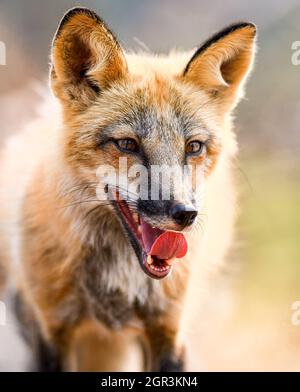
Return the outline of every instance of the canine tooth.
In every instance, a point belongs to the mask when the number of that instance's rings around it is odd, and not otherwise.
[[[148,254],[147,259],[147,263],[151,266],[153,262],[153,260],[150,254],[149,256]]]
[[[174,258],[170,259],[165,260],[165,262],[169,265],[167,266],[171,266],[173,264],[174,260]]]

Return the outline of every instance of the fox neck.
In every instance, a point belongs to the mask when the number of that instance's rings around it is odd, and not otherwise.
[[[66,247],[67,254],[71,254],[74,243],[77,250],[69,259],[70,268],[79,268],[82,272],[83,286],[86,294],[92,302],[99,302],[99,297],[103,298],[105,292],[112,296],[117,293],[129,304],[137,302],[143,305],[150,298],[149,293],[155,291],[157,294],[160,289],[159,283],[146,276],[140,266],[133,249],[126,238],[120,223],[111,206],[106,203],[102,205],[95,199],[95,195],[65,170],[60,170],[45,186],[45,195],[55,195],[51,203],[49,199],[48,208],[53,206],[51,214],[52,218],[49,224],[54,224],[53,229],[58,240],[64,239],[62,246]],[[53,187],[53,192],[49,188]]]

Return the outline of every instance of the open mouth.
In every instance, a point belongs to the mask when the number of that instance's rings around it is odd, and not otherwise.
[[[181,258],[185,256],[187,252],[187,243],[185,237],[182,233],[171,231],[165,231],[151,226],[141,217],[137,213],[132,211],[126,201],[118,198],[115,200],[117,209],[121,215],[123,223],[129,235],[129,238],[140,262],[141,267],[146,274],[152,278],[157,279],[161,279],[169,275],[172,269],[173,263],[176,258]]]

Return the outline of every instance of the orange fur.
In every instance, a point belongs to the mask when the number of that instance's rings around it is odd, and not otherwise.
[[[243,24],[215,40],[202,52],[191,59],[192,53],[172,53],[160,56],[124,53],[114,36],[96,15],[84,9],[74,9],[65,17],[53,41],[51,77],[52,88],[63,109],[52,110],[52,103],[46,101],[51,116],[38,119],[21,135],[9,141],[2,155],[0,180],[2,192],[0,206],[1,226],[1,252],[0,259],[40,329],[43,339],[56,348],[65,370],[113,370],[125,367],[111,358],[107,363],[93,361],[93,351],[96,346],[100,356],[106,357],[117,340],[121,355],[130,351],[132,329],[144,343],[139,345],[140,350],[151,350],[152,368],[158,370],[165,354],[183,361],[184,351],[179,335],[190,280],[206,265],[219,265],[224,259],[231,242],[235,215],[235,195],[231,171],[231,161],[236,153],[236,141],[231,129],[231,112],[241,95],[244,83],[253,62],[255,28],[252,24]],[[113,144],[97,149],[97,134],[113,124],[115,134],[129,136],[134,134],[143,147],[152,164],[173,163],[175,155],[185,147],[180,132],[172,131],[179,116],[187,118],[200,130],[204,127],[210,131],[210,140],[204,156],[190,160],[192,165],[200,164],[205,167],[206,181],[205,230],[188,233],[189,253],[175,268],[171,277],[161,282],[153,282],[143,274],[110,206],[105,206],[87,221],[83,219],[88,210],[86,204],[77,202],[86,197],[89,201],[88,208],[97,206],[94,189],[85,185],[95,182],[95,171],[99,165],[108,163],[117,169],[120,153]],[[92,264],[98,236],[106,243],[115,245],[128,268],[128,277],[118,270],[106,279],[107,289],[114,293],[121,304],[107,303],[107,320],[88,290],[90,280],[97,271],[97,264]],[[156,124],[150,137],[141,139],[128,121],[123,121],[134,112],[140,113],[151,108]],[[140,161],[132,155],[128,161],[130,166]],[[170,132],[168,145],[164,143],[166,132]],[[114,307],[119,317],[109,316]],[[163,220],[162,226],[170,223]],[[96,256],[101,259],[101,252]]]

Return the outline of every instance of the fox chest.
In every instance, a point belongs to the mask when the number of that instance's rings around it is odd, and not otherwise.
[[[82,282],[81,286],[83,291],[86,304],[92,314],[100,321],[113,328],[122,327],[137,317],[146,318],[151,317],[156,314],[159,314],[164,311],[166,299],[161,286],[161,282],[155,281],[144,274],[134,256],[129,257],[125,255],[114,258],[105,257],[105,252],[101,257],[95,255],[85,260],[82,276],[81,275]]]

